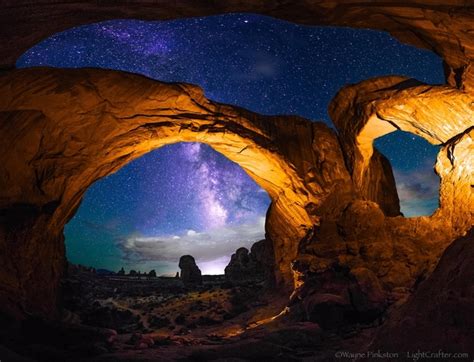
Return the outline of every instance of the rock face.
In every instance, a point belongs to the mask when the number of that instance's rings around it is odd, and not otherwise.
[[[390,248],[384,246],[382,241],[378,243],[378,248],[363,239],[355,241],[348,240],[342,235],[335,231],[338,227],[335,223],[324,223],[317,230],[312,240],[308,240],[293,264],[293,269],[295,273],[295,290],[291,296],[290,309],[295,313],[303,314],[304,318],[312,322],[316,322],[326,329],[336,329],[345,325],[356,323],[370,323],[382,315],[390,300],[389,289],[382,276],[393,274],[386,272],[389,268],[386,263],[390,258]],[[384,218],[383,213],[377,208],[380,214],[374,212],[371,216],[380,218],[367,225],[360,226],[366,231],[373,226],[377,227]],[[376,266],[383,267],[386,274],[380,273]],[[397,286],[406,284],[407,280],[403,280]],[[356,206],[365,209],[366,204]],[[377,243],[376,238],[372,238],[372,243]],[[361,251],[364,246],[369,251]],[[366,260],[370,260],[374,264],[368,264]],[[402,264],[396,260],[395,265]]]
[[[376,315],[387,301],[395,300],[431,272],[447,244],[470,228],[473,218],[472,167],[474,163],[472,119],[467,117],[471,98],[467,93],[446,87],[436,95],[448,103],[452,96],[454,110],[438,116],[443,107],[432,107],[430,92],[436,87],[424,88],[418,83],[400,86],[396,78],[388,78],[393,90],[385,90],[386,78],[361,83],[359,91],[346,94],[350,101],[337,96],[331,107],[338,134],[323,124],[292,116],[262,116],[237,107],[216,103],[205,98],[201,89],[194,85],[162,83],[136,75],[107,70],[34,68],[4,72],[0,77],[0,216],[0,304],[4,313],[22,316],[26,313],[52,316],[56,310],[60,277],[64,269],[63,227],[74,214],[87,188],[95,181],[118,170],[125,164],[149,151],[171,143],[186,141],[207,143],[243,168],[273,199],[266,218],[267,245],[266,276],[276,287],[293,293],[292,303],[314,320],[320,304],[336,303],[343,306],[344,316],[353,313]],[[435,168],[441,177],[440,208],[433,216],[406,219],[399,215],[398,198],[390,164],[371,144],[381,133],[363,132],[371,122],[380,122],[382,129],[393,130],[392,124],[411,124],[407,131],[429,130],[430,137],[444,142]],[[377,109],[376,114],[390,113],[390,122],[374,120],[371,105]],[[405,115],[402,108],[415,110],[418,106],[424,112]],[[429,124],[429,108],[434,113]],[[373,100],[378,95],[382,98],[378,103]]]
[[[350,171],[357,191],[367,194],[367,187],[375,187],[371,179],[373,174],[372,165],[373,160],[379,157],[373,146],[373,141],[377,138],[399,129],[416,134],[431,143],[444,146],[439,154],[436,170],[441,179],[440,196],[440,208],[431,220],[449,224],[457,236],[456,230],[465,230],[471,226],[474,215],[474,194],[471,190],[471,186],[474,182],[474,174],[471,167],[463,167],[464,164],[472,165],[474,161],[474,147],[473,143],[474,123],[472,116],[474,112],[474,95],[445,85],[439,86],[426,85],[412,79],[391,76],[370,79],[357,84],[343,87],[330,103],[329,112],[341,136],[345,141],[343,145]],[[452,214],[454,208],[459,210]]]
[[[268,245],[268,241],[264,239],[253,244],[250,253],[248,249],[244,247],[237,249],[235,254],[232,255],[229,263],[225,269],[225,275],[227,280],[234,282],[253,280],[263,280],[266,274],[265,271],[267,268],[269,260],[271,263],[271,254],[269,254]]]
[[[383,327],[370,348],[401,352],[412,351],[439,351],[457,353],[468,352],[471,357],[474,353],[474,331],[472,327],[474,323],[474,292],[472,282],[474,278],[474,270],[472,266],[474,259],[474,228],[468,235],[455,241],[447,248],[433,274],[426,280],[422,282],[409,301],[391,315],[387,324]]]
[[[180,257],[179,263],[179,267],[181,270],[180,277],[182,281],[185,285],[198,285],[202,284],[202,278],[201,271],[197,265],[196,265],[194,257],[190,255],[185,255]]]

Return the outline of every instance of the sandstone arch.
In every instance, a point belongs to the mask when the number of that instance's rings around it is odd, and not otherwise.
[[[62,69],[34,68],[8,72],[0,77],[0,108],[3,120],[0,132],[4,140],[1,167],[2,265],[1,299],[10,312],[16,314],[33,313],[47,315],[54,313],[58,286],[64,260],[62,228],[74,213],[86,188],[96,180],[118,169],[131,160],[151,150],[167,144],[182,141],[203,141],[242,166],[271,196],[272,203],[267,216],[266,229],[274,245],[277,284],[291,289],[294,271],[297,286],[305,285],[305,278],[315,270],[324,270],[335,262],[348,269],[369,268],[387,289],[410,285],[420,275],[432,267],[452,236],[464,232],[470,220],[463,210],[448,208],[453,219],[461,220],[457,228],[450,225],[446,228],[429,218],[404,219],[398,216],[398,199],[389,163],[376,151],[364,169],[369,175],[366,188],[360,189],[347,168],[348,146],[355,143],[342,132],[340,138],[326,126],[296,117],[275,117],[261,116],[236,107],[215,103],[206,99],[198,86],[162,83],[141,76],[114,71],[91,69],[66,70]],[[378,267],[380,243],[371,244],[372,236],[365,231],[358,235],[356,230],[370,230],[375,227],[379,231],[374,233],[389,239],[391,251],[410,249],[409,253],[393,257],[388,270]],[[466,184],[464,169],[455,163],[453,170],[446,168],[446,177],[458,186]],[[450,145],[450,156],[460,151],[468,158],[470,133],[458,137],[456,145]],[[353,235],[364,245],[364,253],[348,256],[345,251],[353,248]],[[447,188],[443,194],[455,201],[460,198],[463,189]],[[346,236],[342,236],[331,226],[338,223]],[[402,269],[418,259],[416,269]],[[444,214],[439,217],[442,222],[450,219]],[[366,204],[361,200],[372,200],[374,204]],[[300,265],[309,266],[307,271],[301,270]],[[333,247],[342,247],[335,255]],[[290,270],[295,259],[296,269]]]
[[[474,95],[443,85],[427,85],[405,77],[390,76],[371,79],[356,84],[343,87],[333,99],[329,107],[329,113],[342,137],[345,141],[345,153],[349,156],[354,183],[359,188],[364,188],[368,183],[369,165],[374,152],[373,141],[377,138],[397,130],[407,131],[422,137],[432,144],[443,145],[436,163],[436,172],[441,177],[440,196],[440,206],[431,219],[434,223],[438,222],[449,223],[452,230],[464,230],[472,226],[474,218],[474,194],[472,190],[474,183],[474,174],[472,169],[474,162],[473,128],[474,124]]]
[[[274,200],[267,217],[267,231],[274,240],[278,279],[284,285],[292,285],[290,265],[295,257],[294,272],[300,298],[305,299],[307,291],[314,292],[313,277],[332,269],[335,264],[350,271],[352,276],[368,275],[389,293],[398,288],[410,288],[417,279],[429,273],[448,243],[473,225],[472,178],[472,103],[473,9],[460,0],[446,7],[441,1],[375,2],[370,4],[342,1],[279,3],[249,1],[212,3],[181,0],[172,2],[136,2],[137,6],[117,3],[77,1],[36,5],[28,2],[7,2],[0,11],[2,48],[0,52],[3,68],[10,70],[19,55],[44,37],[72,26],[116,18],[164,19],[232,12],[255,12],[305,24],[331,24],[387,30],[400,40],[432,50],[444,58],[448,86],[431,87],[408,82],[403,78],[374,79],[344,90],[332,103],[332,113],[339,135],[323,125],[295,117],[264,117],[239,108],[210,102],[195,86],[154,82],[138,76],[110,71],[32,69],[2,72],[0,86],[1,144],[0,201],[0,301],[4,312],[23,316],[29,313],[54,316],[58,285],[64,259],[62,227],[72,215],[88,185],[134,158],[160,145],[184,140],[206,142],[238,163],[267,190]],[[433,217],[406,219],[399,216],[398,200],[389,163],[372,146],[372,139],[395,129],[394,125],[444,144],[437,161],[437,170],[442,179],[441,207]],[[436,100],[439,96],[456,106],[450,115],[442,115],[422,100],[426,97]],[[412,107],[412,112],[400,112],[399,105]],[[264,170],[257,168],[257,161],[270,166]],[[362,111],[364,118],[355,117],[354,109]],[[433,115],[437,122],[423,123]],[[382,131],[371,126],[383,123]]]
[[[43,313],[51,311],[64,258],[62,228],[74,213],[87,187],[96,180],[117,170],[128,162],[153,149],[175,142],[188,141],[207,143],[237,163],[268,192],[273,201],[267,217],[267,230],[274,243],[278,283],[290,286],[292,277],[289,265],[297,252],[297,243],[318,220],[317,209],[330,191],[324,186],[338,180],[347,183],[342,156],[328,162],[324,180],[309,180],[308,176],[319,177],[320,169],[310,172],[317,161],[331,151],[330,147],[319,156],[298,148],[303,145],[311,150],[314,134],[337,146],[336,135],[326,127],[293,117],[264,117],[235,107],[214,103],[206,99],[198,87],[185,84],[166,84],[135,75],[103,70],[37,69],[20,70],[1,75],[1,107],[3,122],[0,132],[5,141],[1,161],[1,208],[4,219],[2,231],[4,242],[2,280],[10,281],[2,286],[2,299],[18,305],[20,309],[37,308]]]

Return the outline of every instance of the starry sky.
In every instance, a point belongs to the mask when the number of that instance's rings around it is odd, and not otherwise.
[[[441,59],[432,53],[402,44],[385,33],[359,29],[301,26],[262,16],[247,14],[231,14],[218,16],[161,22],[149,22],[134,20],[115,20],[74,28],[48,38],[25,53],[17,62],[18,67],[46,66],[61,67],[96,67],[128,71],[164,81],[181,81],[200,85],[209,99],[238,105],[262,114],[294,114],[332,126],[327,109],[330,100],[342,86],[376,76],[393,74],[409,76],[427,83],[436,84],[444,82]],[[179,256],[188,253],[194,255],[202,271],[211,274],[222,273],[233,251],[263,238],[265,214],[270,201],[268,195],[238,166],[204,144],[180,143],[160,148],[132,162],[117,172],[97,182],[89,188],[77,213],[65,228],[67,255],[70,262],[113,270],[123,267],[144,271],[154,268],[159,274],[175,274]],[[416,136],[399,131],[376,140],[376,145],[390,160],[394,169],[402,210],[406,216],[430,215],[438,205],[439,178],[432,171],[438,149]]]

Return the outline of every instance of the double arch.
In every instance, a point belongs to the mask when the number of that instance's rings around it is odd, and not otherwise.
[[[12,2],[1,8],[2,30],[1,67],[6,70],[0,74],[1,149],[0,204],[0,303],[4,312],[15,315],[38,314],[50,316],[55,313],[59,284],[65,262],[62,228],[75,212],[87,187],[100,178],[117,170],[128,162],[151,150],[170,143],[182,141],[204,142],[240,165],[272,198],[266,228],[274,244],[277,283],[288,286],[292,281],[291,261],[300,253],[298,242],[325,216],[335,217],[348,202],[358,198],[376,201],[388,217],[397,215],[396,194],[392,176],[380,172],[386,163],[372,148],[373,139],[407,124],[402,114],[373,112],[375,103],[387,110],[394,93],[387,88],[385,79],[368,80],[372,84],[383,84],[373,92],[362,85],[355,89],[373,98],[359,101],[343,92],[332,103],[332,116],[339,133],[297,117],[265,117],[234,107],[210,102],[196,86],[155,82],[140,76],[110,71],[89,70],[33,69],[13,70],[16,59],[31,46],[47,36],[70,27],[115,18],[164,19],[234,12],[254,12],[304,24],[364,27],[389,31],[400,40],[432,50],[444,58],[447,85],[432,90],[441,91],[444,102],[456,101],[460,108],[448,117],[439,117],[439,126],[452,129],[447,136],[439,128],[429,132],[444,146],[438,157],[437,170],[441,177],[441,208],[430,218],[387,218],[387,225],[417,230],[421,238],[426,230],[447,230],[436,235],[440,242],[434,253],[437,257],[450,240],[472,226],[473,197],[472,192],[473,143],[472,92],[474,80],[472,63],[474,44],[470,35],[474,14],[462,1],[446,7],[440,2],[411,1],[400,4],[377,1],[370,5],[336,0],[317,3],[265,3],[246,2],[196,5],[192,0],[138,3],[133,6],[82,2],[50,3]],[[422,91],[413,84],[403,89],[402,96],[415,98],[414,108],[423,107],[420,94],[430,93],[430,88]],[[369,116],[361,122],[355,116],[354,105]],[[32,16],[25,17],[25,5]],[[419,228],[419,223],[435,227]],[[341,106],[345,96],[349,102]],[[388,202],[385,194],[392,195]],[[430,109],[429,114],[440,110]]]

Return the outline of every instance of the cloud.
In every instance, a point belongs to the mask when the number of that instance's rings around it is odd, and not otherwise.
[[[431,164],[427,163],[416,169],[407,171],[394,169],[394,173],[398,194],[399,194],[401,210],[406,216],[412,216],[429,215],[433,213],[438,206],[439,192],[439,186],[440,182],[439,178],[435,173]]]
[[[219,260],[222,262],[222,258],[229,258],[236,249],[242,246],[249,247],[255,242],[264,238],[264,229],[265,217],[261,216],[253,223],[234,225],[227,225],[202,232],[198,232],[194,230],[187,230],[180,235],[162,236],[151,236],[131,235],[118,241],[118,245],[125,255],[125,259],[138,262],[147,261],[177,262],[182,255],[188,254],[194,256],[198,263],[208,263],[212,264]]]

